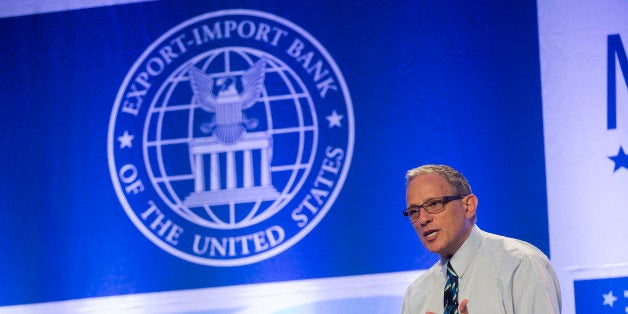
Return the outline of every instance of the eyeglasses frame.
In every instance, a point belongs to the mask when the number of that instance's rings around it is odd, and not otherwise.
[[[402,215],[410,218],[415,212],[409,212],[409,210],[417,208],[416,212],[418,212],[422,209],[428,214],[436,214],[442,212],[445,208],[447,204],[452,201],[461,199],[471,194],[465,195],[455,195],[436,197],[426,200],[423,204],[415,206],[411,206],[402,211]],[[428,212],[426,208],[426,203],[440,199],[442,202],[442,208],[435,212]]]

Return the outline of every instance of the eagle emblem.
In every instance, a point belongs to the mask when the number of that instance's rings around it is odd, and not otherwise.
[[[258,124],[257,119],[248,119],[242,111],[249,108],[255,104],[263,89],[266,66],[266,59],[260,59],[241,75],[241,91],[239,91],[236,76],[223,76],[215,78],[194,66],[189,66],[189,75],[192,89],[197,103],[205,111],[215,114],[212,122],[201,124],[201,131],[205,133],[213,133],[217,139],[225,144],[232,144],[236,142],[245,134],[247,129],[254,129]]]

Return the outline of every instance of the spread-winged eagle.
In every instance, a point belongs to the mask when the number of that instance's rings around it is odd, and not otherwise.
[[[201,128],[207,133],[212,132],[222,143],[229,144],[237,142],[245,133],[247,128],[255,128],[257,124],[257,119],[248,119],[242,111],[252,106],[260,95],[262,91],[266,67],[266,59],[260,59],[247,70],[241,77],[242,91],[238,92],[236,76],[230,76],[214,78],[192,65],[189,68],[191,86],[197,102],[203,110],[215,114],[214,120],[210,123]],[[215,83],[217,92],[213,93]]]

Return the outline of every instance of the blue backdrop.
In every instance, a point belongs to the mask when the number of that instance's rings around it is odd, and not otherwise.
[[[465,173],[479,199],[479,226],[485,230],[529,241],[549,255],[536,3],[532,1],[505,2],[377,1],[310,2],[278,1],[159,1],[0,19],[1,40],[0,111],[0,228],[3,239],[0,243],[0,306],[101,296],[388,272],[428,268],[437,258],[423,249],[408,221],[400,214],[405,205],[404,174],[407,169],[426,163],[447,163]],[[150,242],[130,220],[116,194],[108,164],[108,128],[116,96],[133,64],[152,43],[178,24],[205,13],[234,8],[261,11],[286,19],[309,33],[325,47],[344,76],[352,101],[355,126],[355,143],[344,185],[323,219],[304,238],[274,257],[245,265],[226,267],[199,265],[172,255]]]

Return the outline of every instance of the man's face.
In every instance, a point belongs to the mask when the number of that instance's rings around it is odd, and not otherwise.
[[[459,200],[451,201],[445,204],[444,210],[435,214],[429,214],[421,209],[419,218],[411,222],[421,241],[428,251],[435,253],[448,258],[453,255],[467,238],[473,226],[473,220],[477,203],[475,196],[471,194]],[[446,196],[450,196],[455,194],[445,179],[436,174],[420,175],[411,180],[406,192],[406,207],[421,205],[432,198]]]

